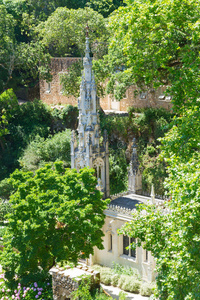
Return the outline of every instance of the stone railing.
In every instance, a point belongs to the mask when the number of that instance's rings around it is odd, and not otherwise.
[[[108,210],[112,210],[111,211],[119,213],[125,215],[132,216],[132,212],[133,213],[135,209],[131,209],[133,210],[126,208],[115,205],[109,204],[108,206]]]

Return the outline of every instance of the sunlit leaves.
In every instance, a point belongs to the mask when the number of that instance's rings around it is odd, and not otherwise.
[[[85,29],[87,22],[90,29],[90,41],[98,46],[101,42],[106,42],[108,36],[108,32],[106,26],[106,22],[102,15],[101,15],[89,8],[85,9],[70,9],[64,8],[59,8],[50,16],[46,22],[40,24],[38,28],[38,32],[43,42],[49,49],[49,53],[53,56],[84,56],[85,44]]]
[[[14,272],[22,279],[28,279],[31,272],[31,277],[37,274],[42,269],[45,273],[57,262],[65,260],[76,262],[84,252],[84,257],[88,257],[93,251],[94,245],[102,249],[102,239],[103,233],[101,229],[103,225],[105,217],[103,213],[108,201],[101,200],[102,194],[96,188],[97,181],[93,174],[93,170],[83,169],[78,174],[76,170],[68,169],[64,170],[61,162],[55,162],[55,169],[48,165],[36,171],[35,175],[31,172],[16,171],[11,175],[10,182],[14,187],[15,191],[10,200],[13,210],[8,216],[9,224],[6,236],[4,238],[5,249],[2,253],[1,258],[1,263],[4,267],[8,279],[13,280],[12,276]],[[17,254],[17,260],[16,265],[14,262]],[[10,264],[6,265],[9,259]],[[15,270],[12,269],[15,264]]]
[[[151,1],[138,0],[134,1],[126,1],[127,7],[120,7],[112,16],[109,23],[112,33],[109,49],[109,54],[105,61],[109,64],[118,67],[121,57],[121,64],[125,64],[127,70],[131,72],[130,81],[137,84],[142,88],[147,85],[152,86],[156,88],[161,85],[169,85],[168,91],[173,97],[174,108],[180,108],[182,104],[189,105],[195,103],[199,93],[199,47],[199,33],[200,1],[190,0],[185,1],[177,0],[173,1],[171,0]],[[126,86],[130,86],[129,81]]]

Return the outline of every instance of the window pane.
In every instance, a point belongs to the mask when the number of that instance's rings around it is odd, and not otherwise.
[[[123,236],[123,254],[128,255],[129,255],[129,249],[126,249],[127,246],[128,248],[129,244],[129,237],[124,235]]]
[[[108,238],[108,251],[112,251],[112,234],[109,233]]]
[[[137,258],[136,257],[136,249],[131,249],[131,257]],[[136,243],[136,239],[132,238],[130,240],[131,243]]]

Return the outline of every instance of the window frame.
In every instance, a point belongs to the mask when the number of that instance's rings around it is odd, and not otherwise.
[[[130,236],[124,235],[123,234],[122,241],[122,255],[132,259],[136,261],[137,259],[137,247],[134,249],[128,248],[130,249],[126,249],[126,247],[130,246],[130,244],[134,242],[135,243],[136,243],[136,239],[132,238],[128,237]],[[126,245],[124,245],[124,243],[126,240]]]

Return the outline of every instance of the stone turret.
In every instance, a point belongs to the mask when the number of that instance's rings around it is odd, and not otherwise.
[[[131,159],[128,171],[128,191],[131,193],[138,193],[141,191],[142,187],[142,177],[141,173],[139,169],[139,163],[137,153],[137,149],[136,140],[137,139],[133,138],[132,152]]]
[[[90,56],[89,39],[90,38],[86,37],[86,43],[85,56],[83,62],[84,69],[82,73],[82,79],[80,87],[80,96],[78,100],[79,117],[78,130],[78,146],[77,144],[75,134],[76,133],[72,132],[71,145],[71,167],[78,170],[84,167],[94,168],[98,181],[98,188],[101,189],[104,194],[104,197],[109,197],[110,193],[109,188],[109,164],[108,141],[106,132],[104,135],[104,140],[102,145],[100,145],[100,125],[98,109],[99,107],[99,101],[96,92],[96,87],[94,75],[92,71],[92,59]]]

